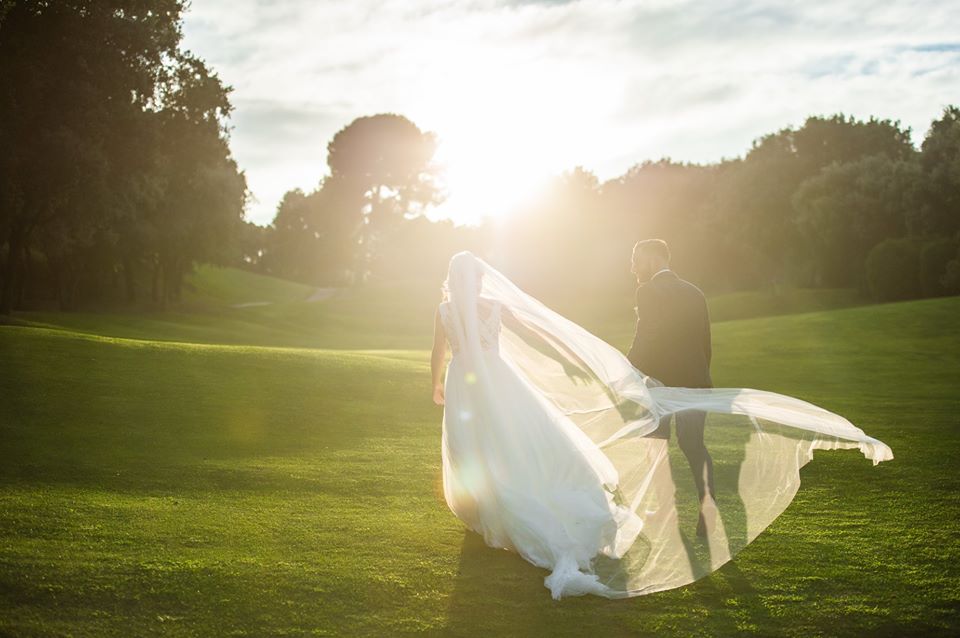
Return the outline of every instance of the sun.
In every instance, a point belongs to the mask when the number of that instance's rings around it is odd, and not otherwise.
[[[559,67],[543,56],[517,58],[508,51],[485,49],[479,52],[455,46],[433,60],[435,76],[444,79],[431,85],[409,105],[408,112],[419,126],[436,133],[440,143],[436,157],[444,172],[447,200],[433,212],[436,217],[447,217],[458,223],[474,223],[485,217],[501,217],[513,213],[538,196],[549,179],[594,158],[617,155],[623,143],[622,136],[612,135],[621,84],[585,64],[573,63]]]
[[[504,77],[494,85],[481,87],[471,84],[457,88],[452,86],[414,111],[414,120],[438,135],[439,145],[435,158],[443,173],[447,200],[433,211],[432,218],[448,218],[459,224],[477,223],[485,217],[502,217],[515,212],[533,201],[551,178],[582,163],[583,159],[604,151],[608,141],[599,136],[595,122],[604,120],[591,111],[594,106],[589,94],[572,96],[523,86],[527,79]]]
[[[536,148],[511,147],[495,135],[483,135],[483,131],[461,135],[453,133],[448,137],[442,137],[436,158],[442,172],[447,199],[435,210],[435,217],[452,219],[456,224],[476,224],[487,218],[504,217],[533,202],[552,174],[549,159],[538,154]]]

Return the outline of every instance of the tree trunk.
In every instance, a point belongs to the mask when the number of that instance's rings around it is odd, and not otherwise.
[[[161,258],[160,263],[160,302],[161,309],[166,309],[169,301],[171,300],[172,290],[172,264],[168,258]]]
[[[22,244],[22,274],[18,288],[15,303],[16,307],[24,307],[33,272],[30,256],[31,257],[29,241],[24,240]]]
[[[124,285],[124,293],[126,302],[130,304],[134,302],[136,297],[136,289],[134,276],[133,263],[134,260],[129,256],[125,256],[122,261]]]
[[[47,262],[52,273],[57,297],[58,308],[62,311],[67,307],[67,303],[62,262],[54,259],[47,255]]]
[[[20,268],[22,251],[25,243],[26,234],[21,227],[14,225],[8,237],[8,249],[6,261],[4,268],[2,289],[0,289],[0,314],[9,315],[13,308],[20,279]]]
[[[72,263],[69,257],[52,258],[48,254],[47,259],[54,276],[59,311],[65,312],[75,310],[77,306],[78,289],[81,276],[77,263]]]
[[[161,274],[161,267],[159,259],[155,258],[153,266],[151,290],[151,297],[153,302],[159,304],[161,300],[160,298]]]
[[[185,269],[182,259],[177,259],[174,269],[173,293],[172,298],[175,302],[179,303],[182,298],[182,287]]]

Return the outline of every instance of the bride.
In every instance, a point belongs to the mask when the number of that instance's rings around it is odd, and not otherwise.
[[[799,470],[817,449],[857,448],[875,463],[894,458],[889,448],[839,416],[792,397],[749,389],[695,389],[666,387],[633,367],[619,351],[523,292],[502,274],[467,251],[452,257],[444,287],[445,299],[437,309],[432,366],[435,402],[444,406],[442,433],[443,496],[453,513],[492,547],[514,551],[530,562],[551,572],[544,580],[554,598],[590,594],[616,598],[640,595],[685,585],[721,567],[787,508],[799,486]],[[714,459],[715,492],[700,500],[691,481],[675,480],[670,458],[676,453],[667,439],[645,436],[655,431],[662,416],[693,409],[707,413],[705,440]],[[442,380],[447,342],[453,355]]]

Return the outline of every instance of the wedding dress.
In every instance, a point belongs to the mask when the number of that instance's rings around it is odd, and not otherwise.
[[[449,300],[440,305],[440,316],[452,353],[445,377],[445,405],[442,430],[443,496],[452,512],[491,546],[514,551],[533,564],[551,571],[544,581],[554,598],[590,593],[611,598],[640,595],[685,585],[719,568],[761,532],[790,504],[799,486],[799,470],[817,449],[857,448],[875,463],[894,458],[889,448],[839,416],[798,399],[758,390],[667,388],[634,368],[618,350],[541,304],[484,261],[465,251],[452,257],[447,282]],[[707,413],[705,442],[713,458],[716,488],[701,501],[673,445],[667,439],[650,437],[663,416],[696,409]]]

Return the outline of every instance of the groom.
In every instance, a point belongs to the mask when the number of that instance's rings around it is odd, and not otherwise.
[[[696,286],[679,278],[670,268],[670,252],[667,243],[657,238],[635,243],[632,259],[632,271],[636,276],[639,286],[636,293],[636,335],[627,357],[635,368],[669,386],[699,388],[713,387],[710,374],[711,346],[710,322],[704,295]],[[705,412],[689,410],[664,417],[650,437],[669,439],[671,420],[675,418],[678,444],[690,464],[701,503],[707,492],[714,497],[713,463],[704,443]],[[699,536],[704,533],[702,515],[697,529]]]

